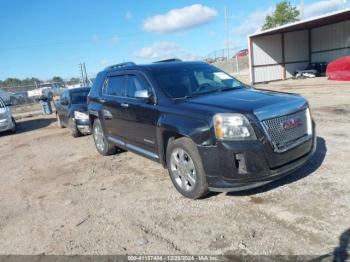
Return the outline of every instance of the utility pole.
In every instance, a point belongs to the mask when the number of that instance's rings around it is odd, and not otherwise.
[[[227,57],[227,61],[229,61],[229,34],[228,19],[227,8],[225,5],[224,10],[224,15],[225,25],[226,37],[226,41]]]
[[[87,64],[83,63],[83,67],[85,75],[85,86],[89,85],[89,81],[87,76],[86,65]]]
[[[84,87],[85,85],[85,81],[83,68],[83,64],[80,63],[79,65],[80,67],[81,77],[83,84]]]

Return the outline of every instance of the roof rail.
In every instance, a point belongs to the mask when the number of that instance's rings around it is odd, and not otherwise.
[[[171,62],[182,62],[182,60],[177,58],[173,58],[171,59],[167,59],[153,62],[156,63]]]
[[[137,65],[133,62],[123,62],[125,63],[121,63],[109,66],[104,69],[106,70],[115,69],[117,68],[129,66],[132,66]]]

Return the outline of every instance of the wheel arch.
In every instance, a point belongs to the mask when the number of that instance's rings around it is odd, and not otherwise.
[[[167,166],[166,155],[167,147],[169,143],[173,139],[177,139],[182,137],[186,137],[190,139],[197,145],[207,145],[211,143],[212,139],[209,125],[205,121],[186,117],[184,116],[178,116],[168,115],[160,118],[157,125],[158,126],[157,139],[159,141],[158,146],[159,155],[161,164],[165,167]]]

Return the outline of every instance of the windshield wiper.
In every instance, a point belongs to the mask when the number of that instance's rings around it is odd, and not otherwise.
[[[240,88],[242,88],[238,86],[236,87],[225,87],[217,90],[220,92],[230,91],[235,90]]]

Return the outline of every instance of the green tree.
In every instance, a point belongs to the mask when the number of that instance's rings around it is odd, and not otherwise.
[[[68,85],[72,85],[80,83],[80,78],[72,77],[67,83]]]
[[[40,79],[33,77],[29,78],[26,78],[21,81],[22,82],[21,84],[26,86],[31,85],[35,85],[36,83],[38,84],[42,82]]]
[[[287,1],[282,1],[276,5],[276,8],[272,15],[267,15],[265,19],[265,22],[261,30],[265,30],[279,26],[289,23],[299,21],[299,17],[298,19],[300,13],[295,6],[293,6]]]
[[[22,82],[20,79],[14,78],[7,78],[3,83],[4,87],[13,87],[20,86]]]
[[[62,78],[57,76],[55,76],[52,78],[52,82],[57,83],[63,83],[64,82]]]

